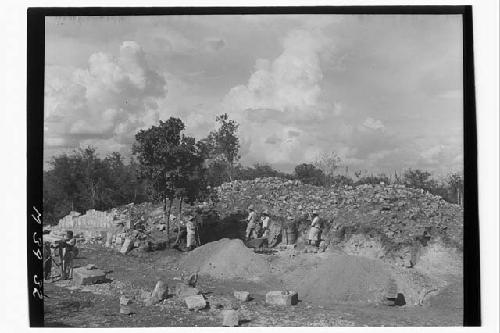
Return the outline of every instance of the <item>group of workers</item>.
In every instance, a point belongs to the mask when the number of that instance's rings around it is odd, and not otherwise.
[[[43,253],[43,259],[44,279],[47,280],[52,279],[52,265],[53,263],[60,268],[60,278],[64,280],[67,279],[72,278],[73,272],[73,259],[77,256],[78,252],[76,245],[76,240],[73,236],[73,231],[67,231],[64,237],[60,240],[53,243],[48,242],[44,242]],[[55,262],[56,250],[60,262]]]
[[[246,234],[245,239],[247,241],[261,237],[262,238],[266,238],[269,236],[270,218],[269,212],[267,209],[262,212],[261,217],[259,222],[257,218],[257,214],[253,205],[249,205],[248,210],[248,216],[245,221],[247,222]],[[311,223],[308,235],[308,245],[310,245],[318,247],[320,242],[321,230],[321,223],[319,215],[317,211],[313,211],[310,217]],[[289,216],[288,220],[293,220],[293,218]]]
[[[266,210],[264,210],[261,216],[260,221],[258,221],[257,214],[254,209],[253,205],[248,206],[248,216],[246,220],[247,224],[246,233],[246,238],[245,236],[246,241],[253,239],[259,238],[259,236],[266,238],[269,234],[269,225],[270,221],[269,212]]]

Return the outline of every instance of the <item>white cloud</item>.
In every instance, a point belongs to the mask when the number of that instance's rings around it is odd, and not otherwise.
[[[131,142],[136,131],[157,121],[158,115],[156,99],[166,96],[165,79],[148,66],[145,55],[141,47],[135,41],[124,41],[121,46],[117,57],[104,53],[95,53],[90,56],[87,68],[71,69],[48,66],[46,73],[45,102],[46,145],[74,148],[82,144],[92,144],[93,140],[97,143],[107,139],[108,145],[116,147],[125,146]],[[102,147],[104,151],[110,147]]]
[[[367,118],[366,118],[362,125],[363,125],[363,127],[373,130],[381,130],[385,128],[385,127],[382,121],[373,119],[374,118],[369,117]]]
[[[313,146],[312,136],[302,135],[307,132],[302,128],[306,123],[319,122],[324,118],[340,115],[342,108],[341,103],[327,103],[322,94],[323,73],[321,67],[321,57],[330,51],[331,43],[319,28],[297,29],[290,31],[282,41],[283,52],[275,60],[257,59],[254,66],[254,71],[250,76],[246,84],[233,87],[224,98],[222,104],[223,109],[241,124],[240,135],[245,143],[245,152],[241,161],[265,161],[271,163],[293,163],[307,161],[320,152],[322,148]]]
[[[228,107],[239,110],[254,109],[271,109],[289,113],[298,118],[307,118],[320,115],[328,107],[321,98],[321,83],[323,76],[320,64],[320,53],[326,51],[328,44],[328,39],[318,30],[304,30],[298,29],[289,33],[283,41],[283,52],[275,60],[258,59],[255,64],[255,70],[250,77],[246,85],[240,85],[232,88],[226,96],[224,102]]]

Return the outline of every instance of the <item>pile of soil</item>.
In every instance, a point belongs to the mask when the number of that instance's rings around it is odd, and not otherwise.
[[[434,279],[415,269],[406,269],[387,264],[381,260],[338,253],[328,252],[318,254],[302,253],[295,251],[274,256],[267,256],[256,254],[239,239],[223,239],[218,241],[209,243],[196,249],[188,254],[181,260],[180,265],[184,271],[204,274],[219,279],[234,279],[261,282],[279,289],[298,291],[300,299],[316,304],[355,303],[378,303],[393,295],[400,293],[404,295],[408,305],[420,305],[424,296],[428,296],[430,291],[437,291],[445,286],[445,281]]]
[[[270,270],[269,264],[264,256],[255,254],[251,249],[247,248],[241,240],[224,238],[218,241],[212,242],[202,246],[189,253],[181,262],[181,267],[186,271],[209,275],[215,278],[222,279],[244,279],[252,281],[257,281],[269,278]]]
[[[385,264],[378,260],[372,260],[364,257],[332,254],[326,254],[322,256],[303,256],[295,259],[297,262],[294,269],[283,274],[283,280],[287,288],[298,291],[300,298],[318,304],[325,304],[341,302],[346,303],[357,303],[361,302],[374,303],[381,301],[387,296],[391,281],[391,275]]]

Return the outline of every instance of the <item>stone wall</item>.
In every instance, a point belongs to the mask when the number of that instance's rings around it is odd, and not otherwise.
[[[88,211],[83,216],[76,212],[72,212],[60,220],[59,219],[58,227],[62,229],[77,230],[105,230],[113,228],[115,225],[114,219],[116,214],[113,212],[106,212],[98,211],[93,209]]]

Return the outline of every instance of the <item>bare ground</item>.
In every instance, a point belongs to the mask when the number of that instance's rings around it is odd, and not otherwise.
[[[207,299],[210,306],[206,309],[194,312],[187,309],[183,301],[172,297],[157,305],[146,307],[141,303],[141,293],[152,290],[157,280],[162,279],[172,286],[179,281],[174,280],[181,275],[176,262],[186,254],[175,250],[168,250],[145,254],[134,253],[123,255],[113,250],[96,246],[81,249],[79,258],[75,260],[76,267],[92,263],[108,272],[109,282],[92,286],[76,287],[69,281],[45,282],[45,325],[53,327],[60,326],[83,327],[146,327],[179,326],[186,327],[221,326],[220,307],[225,304],[234,303],[233,290],[245,290],[250,292],[255,299],[240,305],[240,326],[461,326],[463,313],[462,284],[460,279],[450,277],[448,286],[438,295],[432,297],[426,306],[412,306],[394,307],[382,305],[360,305],[338,304],[323,306],[302,301],[296,306],[285,308],[273,307],[265,304],[265,293],[273,288],[270,284],[241,281],[220,281],[204,277],[199,278],[198,287]],[[135,301],[133,305],[134,313],[130,315],[120,315],[119,310],[119,298],[121,294],[134,297]]]

